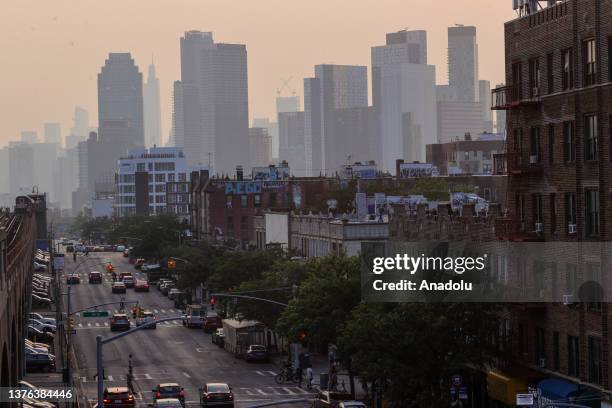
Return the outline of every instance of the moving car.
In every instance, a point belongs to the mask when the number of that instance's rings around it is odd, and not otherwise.
[[[141,268],[145,263],[146,262],[144,258],[137,258],[134,264],[134,268],[138,270],[142,269]]]
[[[129,249],[125,249],[123,252],[123,257],[127,258],[129,255],[129,251],[130,253]]]
[[[123,276],[122,279],[121,279],[124,284],[126,288],[132,288],[134,287],[134,283],[135,281],[133,276],[131,275],[125,275],[127,276]]]
[[[135,292],[149,292],[150,288],[149,287],[149,283],[145,280],[136,280],[136,281],[134,284],[134,288]]]
[[[117,313],[111,317],[110,322],[110,330],[113,331],[125,331],[130,329],[130,323],[127,314]]]
[[[223,327],[222,320],[220,316],[215,312],[209,311],[206,316],[204,320],[203,327],[204,332],[209,333],[213,332],[217,329]]]
[[[212,343],[218,345],[219,347],[223,347],[224,345],[224,340],[225,336],[224,333],[223,328],[219,328],[212,334],[211,339]]]
[[[66,283],[69,284],[80,284],[80,276],[77,274],[68,274],[66,278]]]
[[[126,285],[122,282],[113,282],[112,287],[112,293],[126,293]]]
[[[89,274],[89,283],[92,284],[101,284],[102,282],[102,275],[100,272],[96,271],[91,271]]]
[[[30,313],[29,316],[30,319],[35,319],[43,323],[52,325],[56,325],[56,320],[55,318],[45,317],[39,313]]]
[[[103,398],[103,403],[105,408],[114,408],[135,407],[136,404],[134,396],[127,387],[108,387],[104,389]]]
[[[157,320],[157,318],[153,312],[149,311],[144,311],[141,316],[137,318],[136,323],[137,326],[140,326],[144,324],[152,322]],[[156,327],[156,323],[146,327],[148,328],[155,329]]]
[[[126,249],[124,245],[117,245],[115,248],[115,252],[124,252]]]
[[[184,406],[183,405],[179,399],[175,398],[163,398],[155,401],[151,406],[154,408],[181,408]]]
[[[30,353],[26,352],[25,356],[26,370],[29,371],[38,371],[49,372],[55,370],[55,356],[49,353],[41,352],[34,353]]]
[[[163,295],[167,296],[170,290],[176,286],[174,282],[168,282],[161,285],[160,290]]]
[[[180,295],[186,293],[177,288],[173,288],[168,291],[168,298],[171,300],[173,300],[180,296]]]
[[[202,407],[216,406],[234,407],[234,396],[228,384],[224,383],[207,383],[201,390],[200,400]]]
[[[179,399],[180,403],[184,405],[185,399],[185,393],[184,388],[177,383],[161,383],[156,386],[152,391],[154,396],[154,402],[163,399],[170,398],[174,398]]]
[[[338,408],[367,408],[366,404],[360,401],[356,401],[352,400],[353,401],[345,401],[341,402],[338,406]]]
[[[269,361],[269,355],[266,347],[262,345],[250,345],[246,351],[245,360],[248,362],[265,362]]]
[[[183,325],[189,328],[194,327],[202,327],[203,323],[205,310],[202,305],[194,304],[186,307],[185,315],[183,317],[182,321]]]

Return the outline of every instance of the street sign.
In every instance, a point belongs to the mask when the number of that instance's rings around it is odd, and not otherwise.
[[[86,311],[82,312],[82,316],[85,317],[107,317],[109,316],[109,312],[106,310],[102,311]]]
[[[461,375],[457,374],[454,374],[451,379],[453,386],[458,387],[462,385],[463,383],[463,379]]]
[[[64,258],[64,254],[55,254],[53,258],[53,265],[54,269],[59,270],[63,270],[65,265]]]
[[[532,393],[519,393],[521,394],[516,394],[516,405],[519,406],[533,406],[534,404],[534,397]]]

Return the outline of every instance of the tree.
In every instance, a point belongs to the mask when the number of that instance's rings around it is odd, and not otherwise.
[[[450,193],[448,183],[444,180],[440,178],[433,178],[421,178],[417,180],[410,192],[410,194],[417,195],[424,195],[428,200],[435,201],[450,201]]]
[[[339,344],[342,351],[351,355],[354,370],[366,381],[381,380],[384,385],[385,399],[400,403],[402,407],[449,407],[449,380],[453,374],[469,365],[482,368],[496,353],[490,342],[491,336],[496,330],[498,321],[495,306],[491,304],[459,303],[405,303],[400,304],[361,304],[353,311],[352,316],[343,329]]]
[[[308,343],[318,351],[327,351],[328,344],[336,342],[342,326],[349,316],[351,311],[360,301],[360,262],[358,257],[353,257],[330,255],[326,257],[308,261],[310,269],[307,276],[297,289],[294,299],[290,301],[288,306],[279,319],[277,326],[280,332],[288,336],[290,340],[297,341],[299,332],[304,330],[308,332]]]

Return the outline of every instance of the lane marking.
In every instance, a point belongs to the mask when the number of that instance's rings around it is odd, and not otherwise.
[[[146,379],[150,380],[153,378],[147,373],[145,373],[144,376]]]
[[[286,387],[280,387],[284,390],[290,395],[296,395],[296,393],[295,393],[288,388]]]
[[[183,375],[187,378],[191,378],[191,376],[187,373],[186,372],[182,372]]]

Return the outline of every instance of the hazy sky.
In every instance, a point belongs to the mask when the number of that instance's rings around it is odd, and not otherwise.
[[[212,31],[216,42],[242,43],[247,44],[250,117],[274,116],[274,100],[283,78],[291,77],[290,85],[302,97],[304,76],[313,76],[313,66],[322,63],[367,65],[370,71],[370,46],[384,44],[385,33],[402,29],[427,29],[429,38],[428,47],[429,63],[436,65],[438,83],[447,83],[446,55],[448,26],[458,23],[477,26],[481,79],[489,79],[493,85],[503,81],[503,23],[515,17],[510,0],[449,0],[427,1],[401,0],[237,0],[231,1],[179,0],[0,0],[0,145],[19,138],[20,130],[37,130],[41,139],[43,122],[61,122],[63,135],[69,132],[74,105],[80,105],[89,109],[91,125],[97,125],[97,74],[109,52],[130,52],[146,78],[147,67],[153,56],[161,83],[163,141],[167,138],[171,117],[171,83],[180,77],[179,39],[186,30]]]

